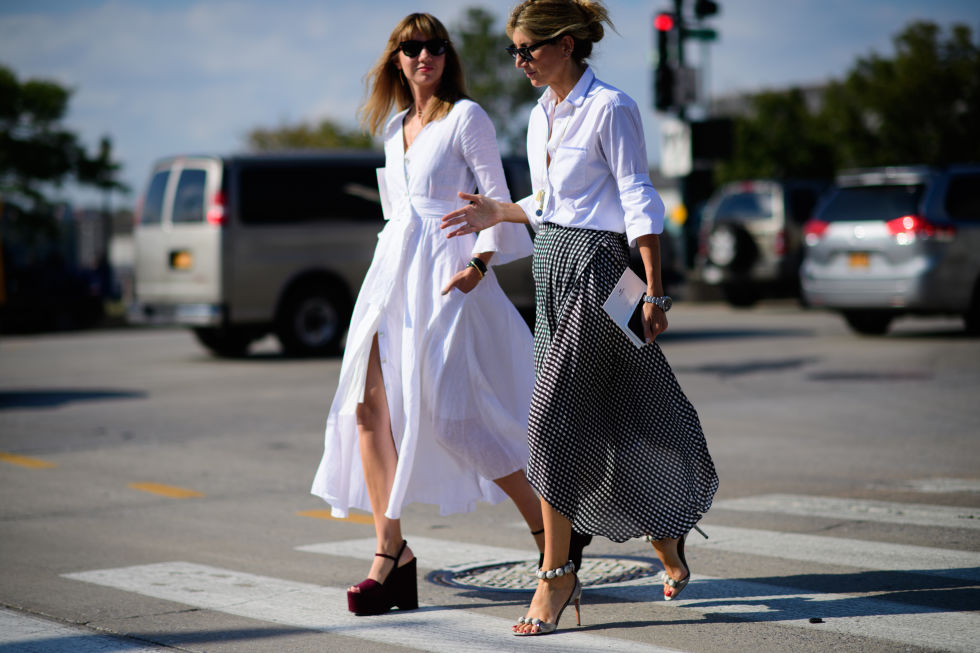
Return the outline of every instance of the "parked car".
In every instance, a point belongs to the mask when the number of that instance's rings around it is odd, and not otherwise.
[[[801,287],[808,304],[839,311],[852,329],[861,334],[885,334],[894,318],[906,314],[961,314],[970,333],[980,333],[980,165],[959,165],[941,169],[925,167],[889,167],[848,172],[838,177],[838,187],[805,227],[806,257],[801,269]]]
[[[338,352],[347,328],[354,300],[371,261],[383,222],[375,170],[385,164],[382,153],[322,152],[304,154],[209,156],[180,156],[161,159],[153,167],[134,230],[135,256],[134,300],[128,313],[132,322],[190,326],[200,343],[217,355],[243,355],[254,340],[274,332],[287,355],[320,355]],[[520,309],[534,300],[529,258],[495,268],[503,288]],[[518,196],[528,193],[529,177],[524,159],[507,159],[505,171]]]
[[[707,202],[702,213],[699,248],[695,263],[698,278],[707,285],[719,287],[725,300],[735,306],[750,306],[765,296],[798,296],[799,267],[802,257],[803,224],[810,218],[819,197],[830,185],[828,181],[791,179],[763,179],[732,182],[720,187]]]

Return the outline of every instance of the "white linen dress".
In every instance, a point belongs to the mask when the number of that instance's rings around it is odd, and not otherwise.
[[[502,201],[510,201],[491,123],[483,109],[470,100],[459,100],[445,118],[425,125],[406,153],[402,130],[405,110],[392,118],[384,128],[386,167],[378,172],[386,222],[354,308],[336,393],[326,423],[324,454],[310,491],[330,503],[333,516],[345,517],[351,507],[371,511],[362,468],[355,411],[362,399],[372,338],[377,332],[381,364],[398,464],[385,516],[397,520],[404,505],[413,501],[438,505],[442,515],[473,510],[477,501],[496,503],[507,497],[492,481],[524,468],[528,459],[527,436],[528,409],[533,386],[533,343],[529,329],[499,286],[492,268],[469,294],[455,289],[443,297],[441,290],[475,253],[495,251],[491,264],[500,264],[532,254],[531,240],[523,224],[500,224],[477,235],[448,239],[439,218],[464,204],[456,192],[468,188]]]

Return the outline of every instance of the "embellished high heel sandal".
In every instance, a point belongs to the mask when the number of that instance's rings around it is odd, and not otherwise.
[[[397,554],[393,556],[376,552],[375,557],[381,557],[394,561],[394,566],[382,583],[369,578],[356,585],[358,592],[348,591],[347,594],[349,611],[359,616],[380,615],[397,606],[401,610],[410,610],[418,608],[417,587],[417,559],[414,557],[407,563],[399,568],[398,562],[408,543],[404,539]]]
[[[663,574],[664,582],[671,590],[671,594],[664,593],[664,601],[670,601],[676,599],[684,588],[687,586],[691,578],[691,571],[685,556],[685,543],[688,533],[679,538],[678,543],[678,556],[688,573],[686,577],[682,579],[675,579],[671,577],[664,570]],[[708,535],[698,527],[694,525],[694,529],[706,539],[708,539]],[[653,542],[652,537],[646,536],[647,541]]]
[[[575,575],[575,582],[571,593],[558,612],[553,623],[543,621],[537,618],[520,617],[515,627],[527,624],[537,627],[538,631],[523,632],[513,631],[514,636],[532,636],[548,634],[556,631],[562,614],[569,603],[574,603],[576,615],[576,624],[580,627],[580,606],[582,590],[581,584],[575,572],[574,562],[571,560],[562,567],[546,571],[539,569],[536,573],[537,579],[548,580],[568,574]]]

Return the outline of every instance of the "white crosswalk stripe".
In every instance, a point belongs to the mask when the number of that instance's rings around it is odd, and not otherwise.
[[[690,538],[690,546],[751,556],[778,558],[801,563],[799,575],[746,578],[713,578],[698,574],[673,607],[713,616],[728,615],[740,620],[868,638],[902,645],[957,652],[976,651],[980,632],[980,614],[976,600],[951,610],[934,607],[937,598],[975,594],[980,580],[980,553],[828,536],[710,525],[710,540]],[[558,641],[542,638],[515,640],[506,635],[511,622],[462,609],[428,606],[406,613],[395,612],[380,619],[359,619],[333,607],[344,604],[344,589],[323,587],[182,562],[81,572],[66,577],[212,610],[381,643],[388,643],[430,651],[560,650],[565,651],[666,651],[613,637],[570,630]],[[963,528],[977,510],[904,504],[783,495],[767,495],[719,502],[721,509],[893,523],[902,521],[938,528]],[[533,558],[533,552],[413,536],[412,546],[422,568],[451,570]],[[586,588],[585,603],[590,596],[632,603],[661,600],[661,585],[649,578],[617,584]],[[374,537],[299,546],[300,551],[367,561],[373,557]],[[812,564],[843,568],[838,572],[812,572]]]
[[[830,565],[854,567],[875,570],[921,573],[976,582],[980,582],[980,553],[920,546],[898,544],[734,527],[710,526],[710,540],[694,537],[687,540],[692,546]]]
[[[503,650],[570,652],[606,651],[628,653],[671,653],[669,649],[608,637],[569,631],[558,637],[515,638],[509,634],[510,620],[474,614],[464,610],[421,605],[417,611],[394,611],[380,618],[359,618],[335,607],[346,603],[346,590],[261,576],[186,562],[168,562],[149,565],[66,574],[65,577],[220,612],[382,643],[435,652],[456,653],[463,651],[498,653]]]
[[[716,501],[713,508],[739,511],[787,514],[837,519],[893,523],[944,528],[980,529],[980,509],[918,504],[906,504],[880,501],[858,500],[783,494],[768,495]]]
[[[0,608],[0,651],[21,651],[25,653],[63,653],[67,651],[74,653],[160,653],[172,649],[153,646],[129,639],[99,634],[85,628],[68,626],[8,610]]]
[[[471,567],[532,559],[537,557],[537,553],[530,550],[512,549],[414,536],[411,539],[411,549],[418,560],[418,564],[425,568],[451,570],[458,567]],[[376,546],[376,538],[338,541],[296,547],[296,550],[327,555],[341,556],[364,560],[371,560]]]

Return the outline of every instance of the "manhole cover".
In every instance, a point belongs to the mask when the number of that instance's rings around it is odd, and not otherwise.
[[[448,570],[437,570],[428,575],[428,581],[459,588],[472,589],[491,589],[497,591],[533,591],[537,585],[537,579],[534,575],[535,565],[534,561],[515,561]],[[661,572],[660,568],[648,560],[604,557],[591,557],[583,559],[579,577],[584,586],[601,586],[649,577],[655,577]]]

